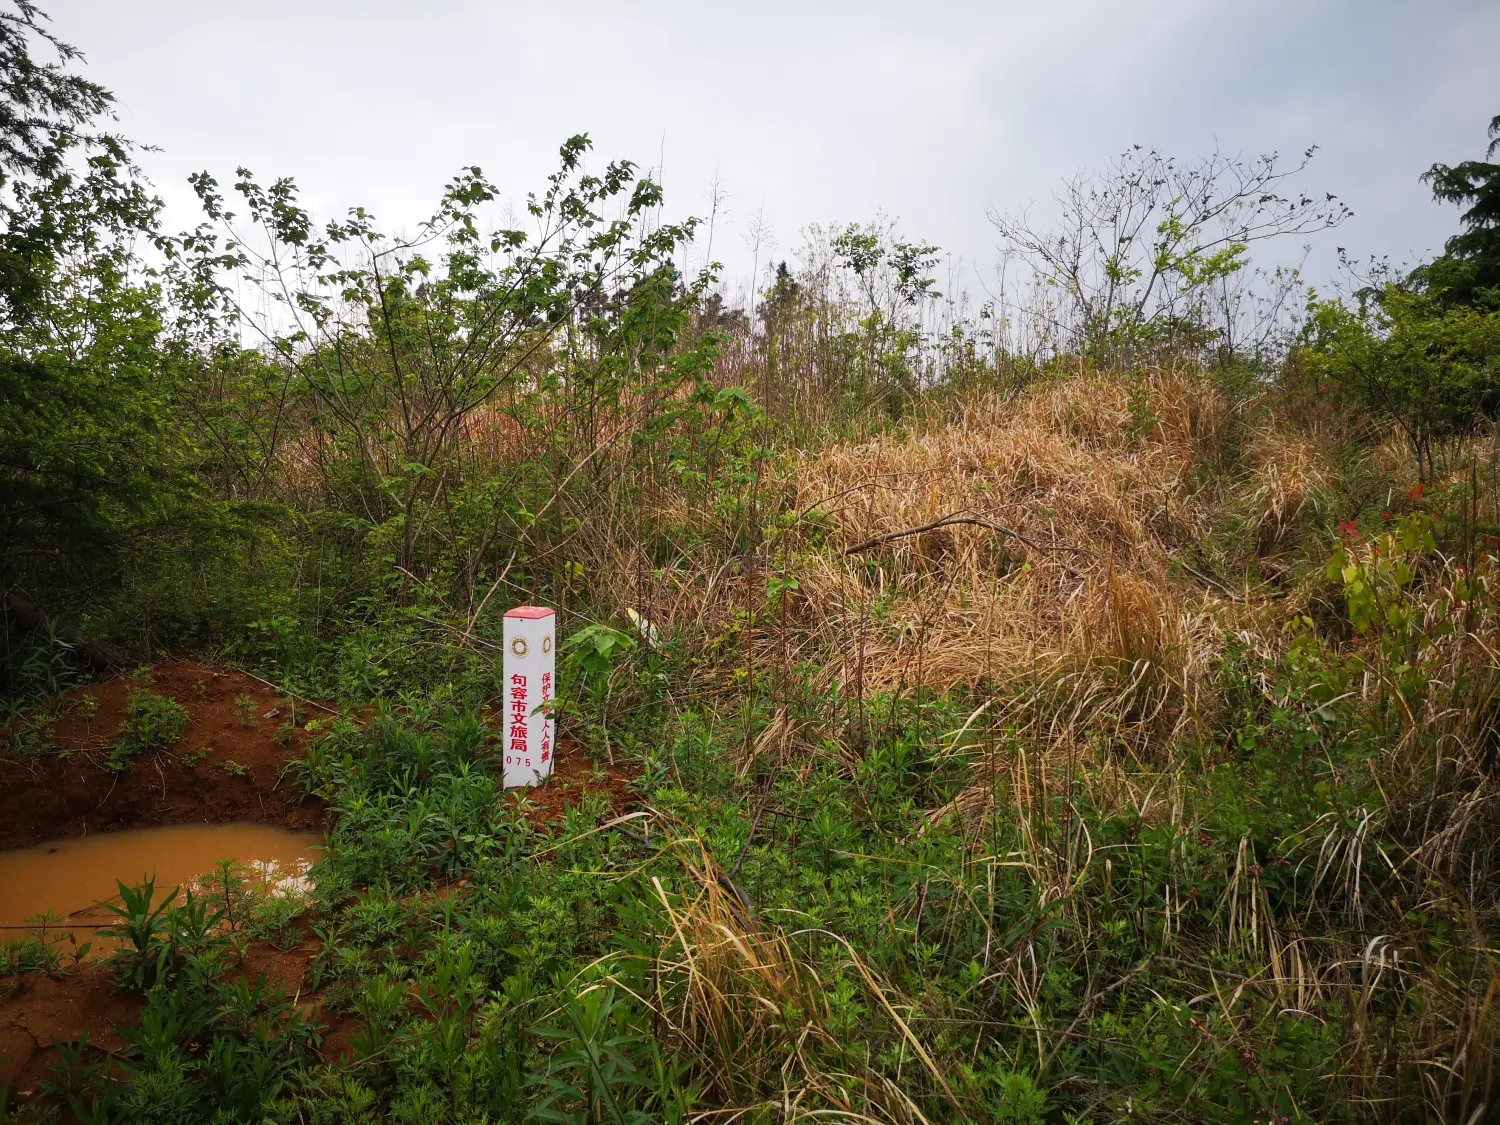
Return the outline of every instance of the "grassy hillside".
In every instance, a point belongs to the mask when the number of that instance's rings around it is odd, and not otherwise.
[[[872,437],[764,453],[732,506],[705,503],[692,481],[670,484],[617,520],[620,532],[577,536],[584,586],[570,620],[591,642],[573,649],[565,733],[635,772],[632,814],[583,801],[557,830],[536,830],[496,788],[488,736],[474,712],[491,659],[481,639],[434,642],[433,656],[471,677],[448,688],[411,688],[369,722],[341,720],[308,753],[301,784],[332,802],[332,850],[299,924],[324,943],[310,983],[361,1027],[350,1053],[320,1062],[310,1033],[278,1018],[239,1030],[171,1022],[177,1006],[212,1004],[215,974],[192,949],[159,966],[146,1004],[166,1021],[114,1111],[128,1120],[187,1120],[274,1063],[277,1120],[635,1120],[838,1116],[875,1120],[1469,1120],[1495,1097],[1495,611],[1486,525],[1495,493],[1483,460],[1419,489],[1404,446],[1292,390],[1173,365],[1122,372],[1041,375],[1022,392],[980,391],[936,401]],[[750,505],[764,538],[747,553],[732,532]],[[192,1044],[229,1042],[220,1076]],[[653,647],[625,621],[636,607],[657,629]]]
[[[1500,306],[1483,237],[1410,274],[1378,271],[1345,296],[1316,298],[1286,271],[1254,272],[1252,244],[1336,226],[1349,212],[1331,196],[1291,189],[1274,156],[1181,163],[1137,149],[1061,190],[1057,231],[995,220],[1026,282],[978,308],[935,287],[940,254],[884,221],[811,229],[797,258],[754,279],[745,309],[728,303],[695,220],[665,223],[661,189],[627,160],[599,165],[584,135],[564,142],[556,174],[518,210],[474,167],[457,175],[417,234],[394,237],[362,209],[323,223],[302,208],[292,179],[193,177],[203,224],[172,235],[124,140],[103,129],[112,96],[76,77],[27,4],[0,23],[0,145],[0,783],[37,823],[177,823],[201,807],[292,825],[322,816],[329,848],[306,882],[269,890],[227,865],[191,897],[123,885],[110,968],[69,964],[52,924],[0,952],[0,1045],[27,1051],[26,1088],[0,1094],[0,1122],[705,1122],[1490,1121],[1500,1098],[1500,589]],[[523,602],[559,608],[561,776],[538,794],[501,788],[501,616]],[[26,1004],[128,1015],[45,1044]],[[1487,199],[1500,168],[1470,161],[1441,181],[1451,201]],[[239,722],[238,750],[183,742]]]

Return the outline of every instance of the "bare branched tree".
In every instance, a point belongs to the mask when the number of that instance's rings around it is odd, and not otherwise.
[[[1334,196],[1288,192],[1288,181],[1306,168],[1315,150],[1309,148],[1293,168],[1282,168],[1276,153],[1247,160],[1216,153],[1189,166],[1137,145],[1102,170],[1080,173],[1064,183],[1055,197],[1060,213],[1054,226],[1040,224],[1027,212],[989,216],[1001,236],[1002,257],[1032,273],[1020,286],[1031,298],[1053,349],[1083,351],[1103,358],[1148,341],[1187,337],[1196,343],[1233,341],[1241,328],[1235,319],[1267,304],[1247,293],[1249,248],[1254,243],[1324,230],[1341,224],[1352,212]],[[1287,279],[1286,273],[1258,276],[1270,285],[1264,296],[1277,308],[1276,286]]]

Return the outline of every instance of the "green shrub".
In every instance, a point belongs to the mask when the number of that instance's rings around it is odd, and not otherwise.
[[[127,705],[120,736],[109,756],[107,767],[114,772],[122,772],[128,768],[135,757],[144,752],[155,752],[169,748],[179,740],[189,727],[188,711],[178,701],[143,690],[133,693]]]
[[[31,933],[19,940],[0,942],[0,978],[34,973],[55,974],[62,968],[63,956],[57,941]]]
[[[253,728],[258,710],[258,705],[255,699],[247,694],[242,694],[236,697],[234,704],[241,726],[247,729]]]

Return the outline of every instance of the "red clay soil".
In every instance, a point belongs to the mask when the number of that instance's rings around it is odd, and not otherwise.
[[[103,965],[85,962],[58,980],[38,974],[0,979],[0,1089],[8,1085],[16,1102],[25,1102],[35,1096],[37,1081],[49,1079],[49,1067],[58,1060],[52,1041],[75,1042],[87,1027],[90,1045],[112,1052],[126,1046],[114,1025],[135,1023],[141,1004],[140,998],[116,992],[108,970]]]
[[[538,787],[509,790],[505,800],[525,802],[526,816],[534,824],[546,824],[561,820],[568,809],[576,805],[590,792],[605,796],[608,809],[615,813],[623,811],[633,800],[629,785],[639,773],[625,766],[591,759],[580,746],[568,740],[559,740],[554,772],[544,784]]]
[[[113,1053],[126,1045],[116,1025],[134,1025],[142,1004],[138,996],[118,992],[106,965],[85,961],[56,978],[38,974],[0,979],[0,1090],[9,1087],[13,1104],[24,1104],[37,1096],[38,1083],[52,1077],[48,1069],[59,1059],[53,1041],[76,1042],[87,1029],[90,1045]],[[347,1040],[359,1030],[357,1020],[324,1010],[311,995],[307,980],[308,967],[317,953],[318,943],[310,938],[284,951],[264,942],[251,943],[237,973],[252,982],[264,973],[268,989],[278,988],[324,1031],[323,1056],[330,1059],[345,1054]]]
[[[304,799],[286,764],[301,757],[302,725],[324,713],[281,697],[273,689],[242,672],[223,672],[200,664],[173,664],[153,668],[149,680],[124,677],[79,688],[64,697],[61,717],[50,726],[50,746],[41,754],[0,762],[0,849],[22,847],[52,839],[130,828],[190,823],[260,822],[298,829],[317,829],[325,823],[322,803]],[[139,756],[128,770],[117,775],[104,768],[108,754],[118,737],[124,710],[132,693],[143,689],[175,699],[187,709],[191,725],[176,745],[163,753]],[[299,730],[278,742],[278,734],[294,717]]]

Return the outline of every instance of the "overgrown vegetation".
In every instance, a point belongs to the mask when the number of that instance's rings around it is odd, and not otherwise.
[[[120,773],[130,767],[133,760],[142,753],[155,753],[169,749],[178,742],[189,726],[189,716],[186,708],[175,700],[143,689],[132,693],[126,707],[119,736],[107,760],[107,769]]]
[[[1482,1121],[1500,1099],[1500,792],[1497,788],[1500,484],[1493,452],[1500,355],[1491,212],[1476,208],[1446,258],[1339,298],[1304,299],[1290,275],[1252,277],[1252,241],[1339,222],[1341,205],[1286,195],[1274,161],[1179,166],[1141,153],[1067,191],[1062,240],[1001,223],[1031,267],[1032,304],[968,309],[933,288],[934,250],[879,222],[812,231],[801,264],[774,266],[753,308],[728,308],[710,275],[683,268],[695,225],[659,223],[660,191],[625,161],[591,174],[581,136],[514,230],[477,168],[458,177],[416,239],[389,238],[365,212],[319,227],[286,181],[196,179],[206,225],[143,250],[95,234],[43,248],[7,323],[6,504],[0,561],[8,594],[68,614],[47,633],[11,610],[5,665],[13,699],[56,695],[90,644],[235,661],[346,708],[307,749],[299,783],[331,804],[334,826],[310,896],[243,903],[227,870],[218,897],[157,901],[154,887],[122,888],[119,980],[147,1003],[118,1058],[67,1045],[54,1090],[83,1121],[359,1121]],[[545,830],[503,789],[486,713],[499,696],[500,614],[518,600],[559,605],[568,637],[558,715],[571,752],[633,767],[631,807],[588,796]],[[301,1007],[234,976],[249,934],[319,939],[311,985],[357,1028],[347,1054],[323,1050]],[[32,167],[34,207],[72,200],[71,162]],[[1433,171],[1440,193],[1486,192],[1487,164]],[[36,49],[35,13],[20,7],[0,50]],[[131,737],[175,740],[142,692]],[[110,169],[132,201],[146,196],[117,148]],[[58,968],[20,950],[7,969]]]

